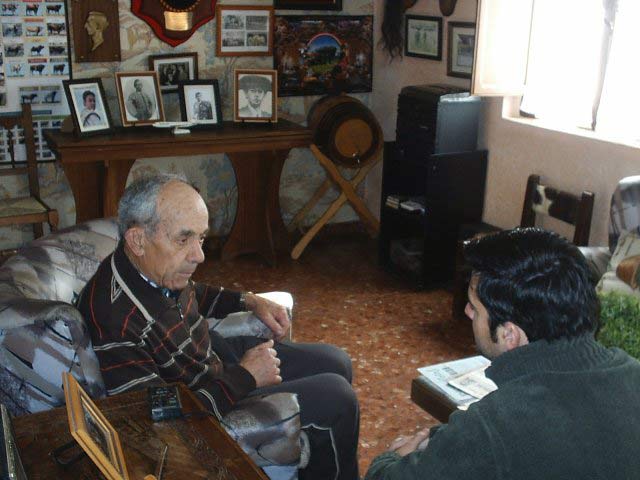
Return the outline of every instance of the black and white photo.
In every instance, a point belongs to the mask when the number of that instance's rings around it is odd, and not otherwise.
[[[448,27],[448,48],[447,71],[448,76],[463,78],[471,78],[473,63],[473,59],[475,44],[475,23],[465,22],[449,22]]]
[[[157,72],[153,71],[147,72],[116,72],[116,85],[118,93],[122,122],[123,126],[129,126],[149,124],[160,121],[164,121],[164,114]]]
[[[221,105],[218,80],[199,80],[197,81],[181,82],[179,89],[180,93],[180,101],[182,120],[199,125],[218,126],[222,125],[222,120]]]
[[[277,122],[277,70],[242,69],[235,70],[234,81],[234,120],[239,121],[262,122]]]
[[[83,79],[81,80],[67,80],[63,81],[65,91],[74,123],[75,129],[78,136],[100,133],[106,133],[112,130],[112,126],[105,94],[100,79]],[[48,90],[47,95],[53,93],[52,98],[47,98],[47,100],[55,101],[55,90]]]
[[[157,72],[161,91],[162,93],[177,92],[179,83],[185,81],[194,80],[198,78],[198,70],[197,53],[192,53],[171,54],[163,55],[154,55],[149,57],[149,69]]]
[[[234,5],[224,6],[218,5],[216,14],[217,28],[216,56],[271,55],[273,40],[273,6],[238,6]]]

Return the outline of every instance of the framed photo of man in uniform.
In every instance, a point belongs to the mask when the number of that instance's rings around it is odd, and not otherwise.
[[[111,132],[113,127],[110,116],[109,110],[101,79],[95,79],[69,80],[64,80],[63,84],[74,124],[74,129],[77,136],[85,136],[94,134],[107,133]]]
[[[152,124],[156,122],[164,121],[164,113],[157,72],[153,71],[145,72],[116,72],[116,84],[118,95],[121,115],[122,125],[126,127],[138,125],[145,125]]]
[[[199,126],[218,127],[222,126],[222,116],[220,95],[218,81],[216,80],[196,80],[180,82],[179,87],[179,93],[181,113],[182,120],[194,123]]]
[[[234,73],[234,121],[239,122],[249,121],[250,122],[277,122],[277,70],[247,69],[237,69]]]

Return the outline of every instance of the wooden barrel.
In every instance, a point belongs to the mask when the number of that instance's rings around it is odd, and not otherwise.
[[[314,142],[334,163],[351,168],[359,168],[376,158],[383,145],[383,135],[380,125],[370,110],[361,101],[346,95],[329,95],[320,99],[311,107],[307,119],[307,123],[314,136]]]

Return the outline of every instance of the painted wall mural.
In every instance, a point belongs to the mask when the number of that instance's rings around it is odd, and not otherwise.
[[[148,71],[148,55],[175,53],[198,52],[199,79],[218,78],[221,93],[224,120],[233,119],[233,71],[237,68],[273,68],[273,57],[215,57],[215,21],[209,22],[199,28],[189,40],[174,48],[159,40],[148,25],[130,12],[131,0],[119,0],[121,62],[73,63],[74,79],[102,77],[114,124],[119,125],[119,111],[114,76],[116,71]],[[200,188],[209,208],[212,236],[228,235],[234,219],[237,197],[234,173],[230,162],[224,154],[187,157],[165,157],[158,159],[138,160],[132,168],[128,181],[151,171],[182,172]],[[281,178],[280,197],[283,219],[287,224],[312,195],[325,178],[325,173],[308,149],[293,149],[285,164]],[[41,189],[44,199],[60,212],[60,228],[75,224],[75,206],[73,197],[62,168],[54,162],[39,166]],[[278,117],[305,124],[308,110],[320,96],[280,97]],[[0,228],[0,248],[14,248],[32,238],[31,228]],[[341,15],[373,15],[373,0],[344,0]],[[178,120],[180,115],[178,94],[163,94],[166,120]],[[305,224],[312,225],[339,193],[334,189],[308,215]],[[27,185],[8,184],[0,184],[0,195],[27,194]],[[334,223],[358,219],[350,207],[344,207],[335,218]],[[353,95],[371,108],[372,94],[366,93]],[[251,0],[241,4],[272,5],[272,0]],[[328,12],[279,10],[278,13],[313,14]],[[71,31],[73,46],[75,35],[87,35],[86,31]]]

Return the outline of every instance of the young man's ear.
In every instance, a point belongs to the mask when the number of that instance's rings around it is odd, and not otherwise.
[[[130,227],[125,233],[125,242],[130,251],[136,256],[141,256],[144,254],[144,250],[146,238],[144,228],[140,227]]]
[[[499,341],[505,349],[505,351],[508,351],[518,347],[523,346],[529,343],[526,333],[518,326],[512,322],[506,322],[498,327],[498,332]]]

